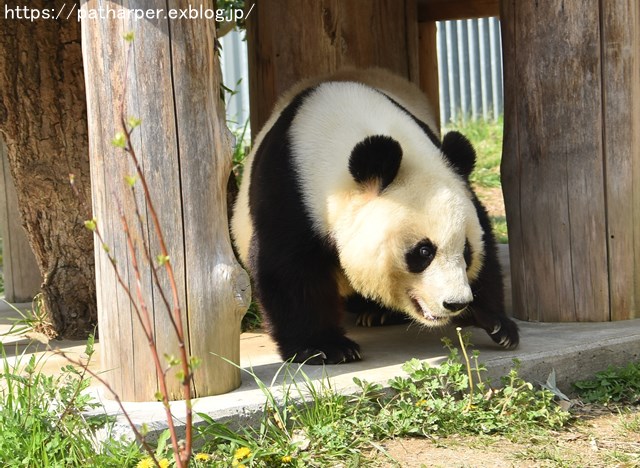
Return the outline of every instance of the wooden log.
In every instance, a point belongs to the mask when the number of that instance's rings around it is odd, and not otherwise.
[[[440,120],[439,75],[438,74],[437,35],[436,21],[419,22],[419,67],[420,87],[426,94],[432,107],[434,114],[434,118],[439,130]]]
[[[322,0],[290,0],[274,1],[256,0],[251,14],[246,21],[249,56],[251,127],[255,135],[268,117],[277,98],[292,85],[301,79],[332,72],[343,66],[369,67],[376,66],[386,68],[419,84],[417,15],[415,0]]]
[[[25,230],[22,226],[21,217],[18,207],[17,194],[11,175],[4,142],[0,140],[0,181],[2,185],[0,192],[0,221],[3,246],[2,257],[3,262],[2,271],[4,282],[4,298],[9,302],[30,302],[39,291],[42,278],[33,252],[28,242]]]
[[[88,16],[101,2],[92,0],[83,4],[82,38],[87,88],[93,204],[98,223],[124,277],[133,291],[135,281],[115,200],[119,200],[128,214],[132,229],[136,225],[133,200],[123,179],[135,172],[127,157],[109,143],[120,128],[119,101],[126,99],[126,115],[141,118],[143,124],[134,132],[132,144],[140,158],[167,244],[183,309],[183,324],[189,353],[203,360],[194,377],[194,390],[197,397],[229,392],[240,384],[239,370],[220,358],[239,363],[240,322],[248,304],[250,291],[247,275],[236,262],[230,244],[227,221],[226,184],[231,168],[231,136],[225,124],[225,113],[220,97],[220,70],[215,48],[215,22],[200,18],[159,18],[136,21],[125,12],[124,21]],[[129,298],[118,285],[110,262],[97,244],[96,249],[96,269],[102,366],[112,386],[124,400],[153,400],[158,386],[147,343],[133,313]],[[144,300],[152,309],[156,340],[160,354],[178,355],[177,343],[158,288],[152,282],[150,268],[143,268]],[[142,234],[133,234],[141,250],[141,236],[149,240],[153,257],[160,252],[147,207],[139,190],[137,195],[143,218],[148,224]],[[167,3],[171,9],[214,8],[213,1],[193,2],[182,0]],[[182,398],[178,379],[169,377],[171,398]],[[127,10],[155,8],[149,1],[129,1]],[[170,299],[169,281],[161,274],[161,285]],[[121,37],[133,31],[135,39],[129,46]],[[133,48],[128,71],[125,67],[128,46]],[[109,8],[121,11],[122,5],[110,3]]]
[[[587,1],[580,4],[548,2],[517,2],[510,0],[501,2],[505,90],[505,124],[502,177],[509,230],[514,316],[533,321],[604,321],[638,316],[639,236],[640,197],[632,189],[632,181],[639,181],[638,114],[638,60],[638,37],[640,33],[637,4],[623,0],[609,2]]]
[[[640,317],[640,192],[637,188],[640,176],[640,3],[631,1],[617,0],[601,2],[601,21],[602,75],[604,79],[602,86],[604,127],[603,132],[607,221],[608,267],[611,309],[611,320],[617,320]]]
[[[499,0],[418,0],[418,17],[420,22],[427,21],[439,21],[498,16],[499,14]]]

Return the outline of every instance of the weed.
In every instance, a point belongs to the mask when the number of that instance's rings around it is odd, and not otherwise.
[[[585,402],[606,404],[613,403],[624,403],[633,404],[640,401],[640,362],[631,363],[624,367],[615,367],[611,366],[607,369],[597,373],[593,379],[582,380],[574,383],[574,387],[577,391],[579,395]]]
[[[15,319],[10,319],[12,322],[10,329],[2,335],[11,335],[18,336],[29,335],[45,342],[56,337],[57,335],[44,306],[44,299],[42,293],[38,293],[34,298],[32,302],[32,308],[22,311],[13,305],[6,301],[5,302],[12,310],[18,314],[19,318]],[[33,334],[42,336],[35,336]]]
[[[5,466],[101,466],[110,467],[131,466],[141,456],[136,444],[118,440],[110,440],[108,444],[97,449],[95,431],[106,423],[104,418],[90,417],[82,414],[98,406],[84,391],[90,383],[83,370],[70,365],[63,368],[61,374],[54,377],[41,373],[42,362],[33,355],[24,363],[25,355],[20,355],[14,364],[9,364],[4,346],[0,343],[2,385],[0,387],[0,425],[2,432],[0,439],[0,462]],[[85,352],[88,359],[93,353],[93,339],[89,338]]]
[[[363,450],[385,451],[375,442],[393,437],[408,436],[434,437],[455,434],[511,434],[517,431],[538,431],[559,428],[569,420],[569,415],[553,402],[553,395],[545,390],[537,390],[518,376],[517,366],[502,380],[503,388],[493,389],[481,378],[485,368],[478,361],[478,353],[467,353],[468,341],[460,335],[463,351],[459,352],[449,340],[444,342],[450,354],[443,364],[433,366],[415,359],[403,365],[408,376],[394,378],[389,382],[391,389],[386,391],[381,385],[353,378],[360,391],[349,397],[336,392],[326,377],[316,384],[298,367],[284,363],[269,387],[252,374],[267,399],[259,428],[233,431],[204,415],[200,415],[207,423],[200,430],[199,437],[205,444],[203,452],[217,465],[265,467],[322,466],[339,463],[344,466],[357,466],[363,462]],[[284,375],[282,388],[272,389],[278,375]]]

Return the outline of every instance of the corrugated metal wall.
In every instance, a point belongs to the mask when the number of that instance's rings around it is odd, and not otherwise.
[[[480,19],[439,22],[437,37],[439,71],[441,120],[443,124],[452,120],[457,121],[472,118],[496,119],[503,111],[502,62],[500,24],[498,18],[484,18]]]
[[[439,66],[441,122],[445,124],[451,120],[458,121],[474,118],[495,119],[503,112],[502,68],[500,24],[497,18],[478,19],[438,22],[438,30],[437,41]],[[247,51],[244,31],[233,31],[221,39],[222,47],[221,59],[224,83],[230,89],[236,93],[227,97],[227,116],[232,129],[244,126],[249,117]]]

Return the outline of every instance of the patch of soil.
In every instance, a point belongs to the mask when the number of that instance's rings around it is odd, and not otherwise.
[[[640,467],[640,434],[638,421],[640,414],[637,406],[624,408],[614,412],[607,408],[587,406],[575,411],[576,419],[566,430],[539,435],[530,435],[512,439],[501,436],[458,436],[436,439],[402,438],[383,442],[378,445],[386,454],[377,449],[369,454],[370,466],[411,468],[432,467],[524,467]],[[628,425],[633,425],[636,429],[630,429]]]
[[[487,210],[490,216],[501,217],[505,217],[505,211],[503,195],[501,188],[493,188],[474,186],[473,188],[479,199],[480,199]]]

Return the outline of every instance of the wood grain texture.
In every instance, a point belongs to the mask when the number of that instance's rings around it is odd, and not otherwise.
[[[634,317],[638,290],[638,197],[631,188],[638,175],[638,93],[637,66],[638,34],[637,5],[627,1],[601,2],[594,0],[581,4],[546,2],[517,2],[510,0],[501,3],[505,89],[505,124],[502,177],[509,229],[514,311],[516,317],[536,321],[602,321]]]
[[[4,299],[9,302],[30,302],[39,291],[42,280],[35,257],[27,239],[26,233],[22,226],[21,217],[18,207],[17,194],[11,175],[4,142],[0,139],[0,221],[3,251],[2,256],[2,272],[4,283]]]
[[[640,317],[640,191],[636,188],[640,177],[640,77],[638,71],[640,67],[640,7],[637,1],[629,0],[602,1],[601,22],[601,38],[603,81],[604,159],[606,174],[607,232],[609,263],[609,279],[612,321]]]
[[[420,87],[426,94],[431,104],[435,114],[435,121],[438,126],[440,125],[440,111],[438,66],[437,45],[437,27],[434,21],[419,23],[419,59],[420,71],[419,75],[420,79]]]
[[[268,117],[278,97],[291,86],[301,79],[332,72],[343,66],[367,67],[376,66],[382,67],[418,82],[417,30],[414,0],[285,0],[276,2],[257,0],[251,15],[246,21],[249,59],[251,114],[251,126],[255,135]]]
[[[122,99],[122,83],[127,82],[126,113],[142,119],[142,125],[134,133],[132,143],[142,164],[163,231],[176,279],[183,312],[183,325],[189,352],[203,361],[194,378],[194,390],[197,397],[227,392],[240,385],[239,371],[213,354],[239,362],[240,321],[248,304],[248,278],[237,263],[231,249],[227,226],[226,185],[231,166],[231,140],[225,124],[224,108],[220,100],[218,59],[214,52],[215,23],[206,19],[164,19],[138,21],[87,20],[83,22],[83,44],[86,64],[94,209],[106,239],[131,289],[136,285],[114,199],[119,199],[129,216],[132,227],[137,227],[133,211],[133,198],[123,179],[135,171],[127,157],[109,145],[113,135],[120,129],[117,103]],[[127,400],[152,400],[158,387],[149,348],[126,295],[116,282],[112,267],[101,251],[97,249],[98,302],[103,366],[114,388]],[[160,354],[178,355],[177,342],[159,290],[153,283],[149,269],[144,269],[142,279],[145,301],[152,309],[156,341]],[[147,209],[138,190],[136,194],[146,226],[142,233],[133,233],[140,253],[142,235],[149,241],[153,258],[161,252]],[[135,34],[129,70],[124,70],[126,47],[121,35],[130,30]],[[178,380],[169,373],[170,395],[175,399],[182,397]],[[127,2],[127,8],[155,8],[154,2],[140,0]],[[166,275],[161,271],[160,282],[171,304],[171,295]],[[193,2],[169,1],[168,8],[188,8]],[[89,1],[82,8],[95,8],[97,3]],[[203,8],[213,8],[213,2],[204,1]]]
[[[420,22],[427,21],[437,21],[498,16],[499,14],[499,0],[418,0],[418,17]]]

